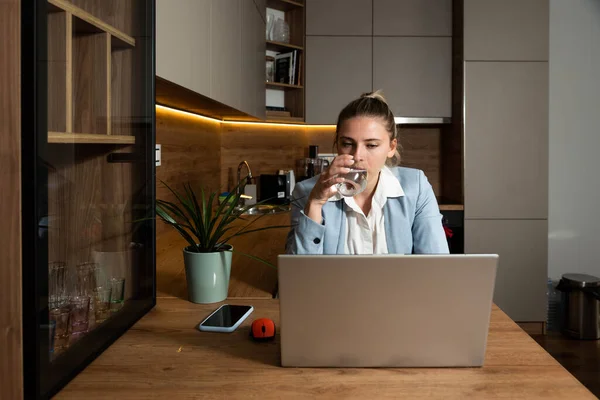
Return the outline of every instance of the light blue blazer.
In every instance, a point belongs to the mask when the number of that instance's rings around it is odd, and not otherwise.
[[[388,254],[448,254],[449,249],[442,223],[442,217],[431,185],[422,170],[402,167],[392,167],[391,171],[401,184],[405,196],[387,199],[384,208],[384,222]],[[286,244],[286,254],[344,254],[345,228],[344,200],[326,202],[322,209],[323,222],[319,224],[305,215],[304,210],[308,197],[319,176],[295,184],[292,198],[291,222],[292,228],[288,234]]]

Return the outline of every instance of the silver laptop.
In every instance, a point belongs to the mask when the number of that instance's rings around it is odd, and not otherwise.
[[[280,319],[281,365],[287,367],[471,367],[482,366],[484,361],[497,266],[498,255],[279,255],[278,260]]]

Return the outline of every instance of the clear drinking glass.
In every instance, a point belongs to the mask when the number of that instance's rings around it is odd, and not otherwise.
[[[71,330],[71,341],[77,340],[88,332],[89,326],[90,296],[75,296],[71,298],[70,326]]]
[[[343,174],[339,174],[338,177],[345,178],[343,182],[337,184],[337,188],[339,192],[342,196],[348,197],[352,197],[360,193],[366,189],[367,183],[367,170],[363,169],[359,169],[351,168],[349,173]]]
[[[112,278],[110,281],[111,292],[110,303],[110,310],[112,314],[118,311],[122,308],[124,301],[124,291],[125,279],[121,278]]]
[[[111,291],[112,291],[110,287],[98,287],[95,292],[95,323],[101,323],[110,317],[110,311]]]
[[[96,281],[96,277],[98,269],[98,264],[91,262],[86,262],[77,265],[76,270],[77,278],[75,291],[78,296],[92,296],[94,291],[97,286]]]
[[[65,307],[61,308],[57,308],[50,310],[49,316],[50,320],[54,322],[54,354],[55,356],[59,354],[68,347],[69,341],[69,330],[70,312],[68,308]]]
[[[66,278],[67,270],[66,263],[62,262],[49,262],[49,280],[48,284],[49,296],[49,308],[52,309],[62,307],[67,304],[67,295]]]

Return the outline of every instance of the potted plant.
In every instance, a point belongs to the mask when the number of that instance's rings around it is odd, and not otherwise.
[[[199,197],[188,183],[184,184],[184,192],[178,192],[162,182],[177,199],[177,203],[156,199],[156,213],[161,220],[178,231],[189,244],[183,250],[189,301],[196,303],[212,303],[224,300],[228,292],[233,247],[229,242],[232,238],[263,230],[290,227],[285,225],[256,228],[250,228],[261,216],[249,221],[243,216],[249,209],[263,202],[242,207],[238,206],[242,197],[243,187],[241,182],[219,205],[215,201],[219,194],[211,191],[207,196],[202,188]],[[236,251],[235,252],[275,267],[266,261],[254,256]],[[238,221],[244,221],[236,226]]]

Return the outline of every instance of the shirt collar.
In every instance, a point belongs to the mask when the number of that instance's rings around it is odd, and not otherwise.
[[[375,192],[375,196],[382,199],[386,198],[395,197],[400,197],[405,195],[403,189],[399,180],[386,165],[381,170],[378,184]],[[338,192],[330,197],[327,201],[338,201],[345,198]]]

